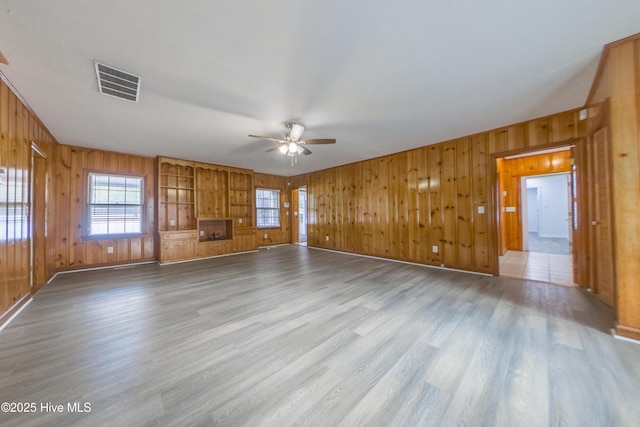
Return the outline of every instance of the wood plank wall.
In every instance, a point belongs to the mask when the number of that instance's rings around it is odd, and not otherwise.
[[[291,195],[289,182],[289,178],[278,176],[259,173],[255,173],[254,178],[254,188],[261,188],[280,190],[280,227],[276,228],[258,228],[256,239],[258,246],[265,246],[277,244],[291,243],[291,204],[288,209],[283,206],[285,202],[291,202]],[[266,233],[267,237],[263,237]]]
[[[521,178],[525,176],[531,176],[564,172],[571,172],[571,154],[568,149],[564,151],[502,160],[499,173],[500,223],[500,237],[502,241],[501,250],[502,255],[507,250],[522,251],[522,232],[523,228],[520,203],[521,197]],[[506,212],[505,207],[516,207],[516,212]]]
[[[29,201],[31,150],[31,141],[35,142],[42,151],[48,152],[56,143],[53,137],[39,120],[13,90],[0,72],[0,169],[5,171],[0,177],[0,318],[9,313],[10,308],[31,292],[30,271]],[[34,227],[35,264],[34,269],[34,290],[42,286],[48,277],[45,261],[47,244],[44,221],[37,221]],[[49,164],[39,165],[34,197],[38,200],[44,200],[47,187],[51,188],[51,176]],[[46,206],[38,205],[38,219],[46,215]]]
[[[293,189],[306,185],[308,193],[308,245],[342,251],[474,271],[497,274],[497,243],[493,227],[496,210],[493,191],[498,191],[493,182],[495,163],[492,154],[513,152],[533,147],[542,149],[549,144],[565,141],[583,136],[585,126],[578,118],[578,109],[404,152],[302,175],[291,178]],[[479,207],[484,208],[484,213],[479,213]]]
[[[61,271],[154,259],[154,233],[156,228],[154,216],[155,208],[155,186],[154,159],[133,155],[59,144],[54,151],[51,161],[54,165],[56,186],[52,199],[54,204],[49,216],[51,238],[49,246],[49,265],[52,271]],[[85,221],[83,217],[85,210],[86,174],[87,170],[110,173],[125,173],[145,176],[145,231],[143,236],[115,239],[97,239],[85,238]],[[113,247],[113,253],[108,253],[108,247]]]
[[[619,334],[640,340],[640,287],[637,282],[640,275],[640,221],[637,211],[640,200],[640,34],[638,34],[606,46],[603,55],[599,70],[587,103],[591,112],[606,111],[608,116],[605,121],[609,126],[609,133],[612,175],[611,180],[613,199],[613,209],[615,269],[615,294],[614,306],[616,310],[617,324],[616,329]],[[590,119],[594,124],[599,122],[598,115]],[[596,125],[589,131],[598,129]]]

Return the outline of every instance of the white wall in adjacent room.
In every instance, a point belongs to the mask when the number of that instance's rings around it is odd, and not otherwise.
[[[537,188],[538,196],[538,231],[540,237],[569,238],[569,201],[568,186],[569,174],[553,175],[527,178],[526,183],[527,189],[533,188]]]

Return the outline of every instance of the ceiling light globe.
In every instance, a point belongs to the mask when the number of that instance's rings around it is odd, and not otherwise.
[[[288,149],[290,153],[297,153],[298,149],[298,144],[294,143],[296,142],[292,142],[288,145]]]
[[[283,154],[287,154],[288,150],[288,146],[285,144],[283,144],[278,147],[279,151]]]

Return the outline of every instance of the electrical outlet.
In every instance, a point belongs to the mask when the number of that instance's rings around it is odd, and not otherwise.
[[[434,253],[438,253],[439,249],[438,246],[432,246],[432,252]]]
[[[329,241],[329,235],[326,235],[326,241]]]
[[[483,214],[485,213],[485,209],[484,206],[478,206],[478,214]]]
[[[171,227],[172,226],[175,226],[175,220],[171,219],[169,223]]]
[[[109,254],[113,254],[114,252],[114,248],[112,246],[108,246],[107,249],[107,253]]]
[[[202,230],[200,230],[200,234],[199,232],[200,237],[204,237],[204,231]]]

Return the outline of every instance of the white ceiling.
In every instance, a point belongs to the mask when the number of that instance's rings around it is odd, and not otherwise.
[[[61,143],[153,156],[163,155],[253,169],[260,172],[289,176],[409,149],[573,108],[584,104],[603,45],[640,31],[640,0],[496,0],[484,1],[292,0],[269,1],[223,0],[158,1],[36,0],[0,0],[0,48],[11,64],[0,68]],[[277,151],[265,153],[272,143],[248,138],[248,133],[282,137],[285,122],[292,120],[306,124],[305,138],[337,138],[337,145],[312,146],[313,155],[301,157],[295,166]],[[132,103],[98,94],[93,60],[142,76],[140,103]]]

